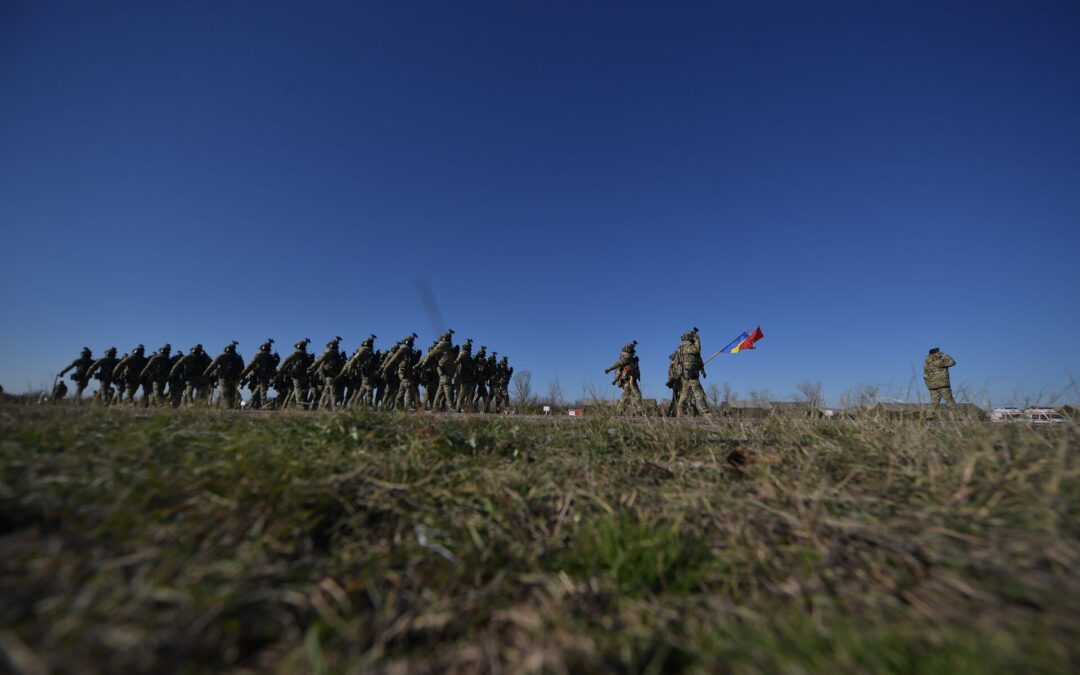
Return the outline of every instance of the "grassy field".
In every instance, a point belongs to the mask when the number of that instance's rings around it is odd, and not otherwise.
[[[385,414],[235,413],[0,406],[0,663],[18,672],[612,672],[894,672],[899,673],[1076,672],[1080,650],[1080,430],[1019,425],[780,421],[684,423],[668,420],[473,418]]]

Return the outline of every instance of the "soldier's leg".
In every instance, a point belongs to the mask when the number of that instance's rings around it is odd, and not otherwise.
[[[686,380],[680,379],[678,382],[678,393],[676,397],[677,402],[676,407],[676,417],[686,416],[690,412],[689,407],[689,402],[691,397]]]
[[[226,403],[226,407],[232,409],[238,407],[240,398],[238,386],[238,381],[230,378],[221,380],[222,396]]]
[[[303,391],[303,382],[298,378],[295,377],[291,379],[293,384],[290,393],[289,407],[296,408],[294,407],[304,408],[302,399]]]
[[[451,377],[447,377],[445,380],[440,386],[439,396],[441,400],[441,409],[446,412],[450,412],[454,409],[455,393]]]
[[[929,391],[931,400],[930,411],[930,416],[935,416],[940,406],[942,396],[941,395],[941,389],[930,389]]]
[[[939,390],[943,401],[951,405],[956,404],[951,391],[951,386],[949,387],[944,387]]]
[[[707,415],[710,411],[707,402],[707,398],[699,380],[695,379],[690,381],[694,397],[694,404],[697,409],[699,415]]]

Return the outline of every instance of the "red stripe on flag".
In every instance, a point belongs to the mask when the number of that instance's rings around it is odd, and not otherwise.
[[[752,334],[739,345],[739,349],[755,349],[754,343],[764,337],[759,325]]]

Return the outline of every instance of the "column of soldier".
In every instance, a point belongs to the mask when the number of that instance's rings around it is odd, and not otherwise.
[[[513,372],[505,356],[499,359],[496,352],[488,354],[484,345],[473,355],[471,338],[459,346],[452,343],[453,330],[449,330],[432,343],[426,354],[414,347],[415,332],[385,351],[375,350],[375,334],[365,339],[350,357],[340,350],[340,336],[329,341],[320,357],[308,352],[309,338],[296,343],[294,351],[282,361],[273,348],[273,339],[265,341],[247,364],[237,352],[237,341],[226,345],[222,353],[213,360],[198,343],[186,355],[166,344],[148,357],[142,344],[120,358],[114,346],[96,361],[88,348],[59,374],[53,393],[54,402],[67,394],[62,376],[70,371],[78,389],[74,397],[79,401],[92,378],[100,383],[92,399],[102,404],[140,404],[146,406],[216,405],[232,409],[242,406],[241,388],[250,389],[250,408],[338,409],[359,406],[389,410],[419,410],[473,412],[509,412],[509,385]]]

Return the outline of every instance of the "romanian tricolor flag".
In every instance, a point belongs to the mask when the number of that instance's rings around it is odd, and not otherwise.
[[[745,331],[720,352],[728,352],[734,354],[743,349],[755,349],[754,345],[758,340],[762,339],[764,335],[759,326],[753,332]]]

